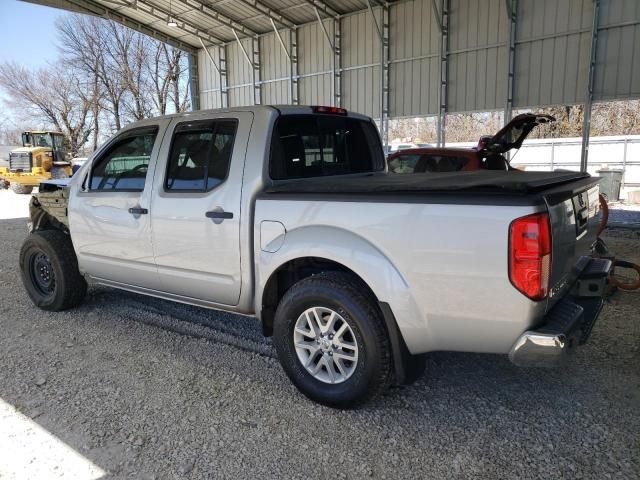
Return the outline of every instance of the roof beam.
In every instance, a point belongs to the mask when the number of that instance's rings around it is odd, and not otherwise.
[[[305,0],[305,2],[314,8],[320,11],[329,17],[338,17],[339,13],[323,1],[319,0]]]
[[[197,48],[189,44],[185,43],[180,39],[154,29],[115,10],[90,0],[66,0],[69,4],[73,5],[85,13],[114,21],[132,29],[173,46],[189,53],[195,53]]]
[[[291,60],[291,56],[287,49],[281,36],[277,28],[273,19],[270,19],[271,24],[273,28],[275,34],[284,52],[289,60],[290,62]]]
[[[254,37],[258,35],[258,33],[252,30],[243,24],[227,16],[210,6],[203,3],[199,0],[181,0],[181,2],[202,13],[211,19],[233,30],[240,32],[246,36]]]
[[[322,30],[324,34],[328,44],[333,54],[335,54],[335,47],[326,28],[322,19],[319,13],[319,9],[314,7],[314,11],[317,19],[317,21]]]
[[[180,17],[180,15],[158,6],[148,0],[134,0],[133,2],[124,0],[125,3],[127,3],[127,7],[150,15],[159,20],[167,22],[170,17],[178,23],[180,27],[189,33],[209,42],[213,44],[218,45],[224,42],[223,40],[215,36],[187,21]]]
[[[235,0],[246,5],[252,8],[257,11],[263,15],[267,16],[270,20],[279,23],[284,26],[290,28],[295,28],[296,24],[290,19],[278,11],[271,8],[264,4],[258,0]]]

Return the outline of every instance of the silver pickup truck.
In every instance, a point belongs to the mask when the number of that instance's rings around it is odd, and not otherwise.
[[[517,365],[545,365],[557,363],[572,346],[585,342],[601,309],[603,292],[611,263],[590,257],[597,233],[598,180],[577,172],[528,172],[497,170],[395,176],[387,174],[379,133],[370,118],[331,107],[262,106],[174,115],[141,121],[121,130],[91,157],[65,186],[61,181],[44,184],[31,205],[31,233],[21,249],[20,264],[26,290],[38,307],[59,312],[82,302],[89,282],[194,305],[256,316],[273,341],[285,372],[304,395],[329,406],[348,407],[362,403],[393,383],[409,384],[423,373],[426,352],[446,350],[508,354]],[[506,148],[522,132],[513,132],[496,141]]]

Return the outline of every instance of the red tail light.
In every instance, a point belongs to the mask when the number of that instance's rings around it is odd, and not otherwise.
[[[548,213],[539,213],[516,219],[510,224],[509,241],[509,275],[511,283],[521,292],[532,300],[541,300],[548,296],[551,268],[551,236],[549,218]]]
[[[314,113],[336,114],[339,115],[347,115],[347,110],[343,108],[328,106],[313,106],[312,109]]]

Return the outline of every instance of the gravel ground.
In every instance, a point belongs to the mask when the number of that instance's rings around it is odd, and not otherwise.
[[[0,220],[0,399],[12,405],[109,474],[105,478],[410,478],[615,478],[640,478],[640,293],[616,293],[595,327],[590,343],[578,350],[565,369],[517,369],[504,356],[442,353],[430,355],[426,375],[412,387],[394,389],[358,411],[337,411],[316,405],[302,397],[289,382],[277,362],[270,341],[263,339],[256,320],[174,304],[101,287],[92,287],[84,306],[61,314],[36,310],[22,289],[16,264],[19,247],[26,233],[26,219]],[[622,257],[640,261],[639,232],[610,231],[606,237],[610,247]]]

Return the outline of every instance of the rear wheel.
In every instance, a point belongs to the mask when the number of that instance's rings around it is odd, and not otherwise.
[[[20,254],[21,277],[28,294],[34,303],[41,309],[53,311],[59,311],[71,308],[80,304],[84,298],[87,288],[87,283],[78,270],[77,260],[69,236],[59,230],[45,230],[32,233],[24,242]]]
[[[10,184],[10,188],[14,193],[19,194],[31,194],[33,190],[33,186],[28,186],[17,183],[12,183]]]
[[[357,277],[339,272],[327,272],[304,279],[294,285],[283,297],[277,309],[274,321],[274,343],[284,370],[299,390],[310,399],[328,406],[343,408],[353,407],[366,401],[383,391],[390,384],[392,377],[392,364],[391,349],[383,318],[370,294],[363,291]]]

